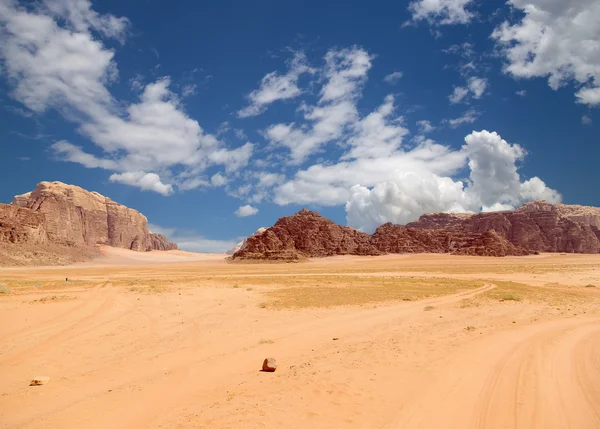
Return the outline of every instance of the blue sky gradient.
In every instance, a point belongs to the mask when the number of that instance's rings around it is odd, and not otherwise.
[[[2,141],[0,201],[9,203],[14,195],[32,190],[38,182],[56,180],[94,190],[145,214],[156,231],[162,231],[191,251],[222,251],[250,233],[306,206],[338,222],[369,231],[385,221],[405,223],[428,211],[473,211],[507,209],[536,198],[568,203],[600,206],[596,185],[600,180],[595,160],[600,158],[597,108],[600,103],[600,1],[591,0],[570,1],[570,8],[549,0],[483,1],[479,0],[306,2],[283,4],[279,2],[114,1],[60,0],[41,2],[0,0],[0,133]]]

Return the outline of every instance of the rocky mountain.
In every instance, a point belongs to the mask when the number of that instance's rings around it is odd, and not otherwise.
[[[225,254],[230,255],[230,256],[234,254],[245,247],[246,244],[248,239],[261,234],[267,230],[267,228],[263,227],[261,227],[251,235],[240,242],[234,247],[225,252]]]
[[[269,228],[261,234],[248,238],[243,248],[233,255],[233,259],[260,260],[275,260],[292,261],[301,259],[305,257],[320,257],[338,255],[377,255],[381,253],[371,245],[369,235],[348,227],[338,225],[314,212],[304,209],[294,215],[281,218],[273,227]]]
[[[272,227],[260,234],[248,238],[244,246],[233,255],[233,260],[277,260],[292,261],[307,257],[318,257],[336,255],[376,255],[386,253],[442,253],[484,256],[519,256],[545,252],[600,253],[600,209],[592,207],[561,205],[553,205],[540,200],[522,206],[514,211],[495,212],[476,214],[458,214],[436,213],[423,215],[420,219],[405,226],[388,223],[378,228],[372,236],[347,227],[338,225],[314,212],[305,209],[292,216],[282,218]]]
[[[141,251],[177,249],[177,245],[169,242],[164,236],[149,232],[147,218],[140,213],[117,203],[95,192],[90,192],[79,187],[58,182],[40,182],[34,191],[16,196],[11,204],[0,204],[0,243],[16,245],[22,244],[33,245],[44,244],[67,247],[105,245]]]
[[[600,253],[600,208],[561,204],[555,205],[542,201],[538,201],[525,204],[514,211],[493,212],[467,215],[437,213],[424,215],[418,220],[407,225],[408,228],[430,229],[448,229],[464,233],[480,233],[490,230],[496,231],[499,235],[512,243],[537,252],[596,253]]]
[[[371,238],[371,243],[375,248],[384,253],[443,253],[478,256],[523,256],[536,253],[511,243],[492,229],[481,233],[471,233],[446,229],[429,229],[409,228],[404,226],[387,223],[378,228]]]
[[[430,230],[400,226],[389,223],[381,226],[372,236],[348,227],[338,225],[314,212],[304,209],[295,215],[282,218],[272,227],[260,234],[247,238],[245,246],[233,255],[233,260],[270,260],[293,261],[308,257],[320,257],[338,255],[378,255],[386,253],[444,253],[493,256],[526,255],[533,253],[511,243],[493,231],[482,233],[465,233],[449,230]]]

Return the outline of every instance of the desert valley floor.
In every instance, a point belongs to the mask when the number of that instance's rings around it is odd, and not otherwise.
[[[399,255],[376,257],[335,257],[294,264],[228,264],[221,255],[203,256],[177,251],[140,253],[105,248],[106,258],[68,267],[0,268],[0,428],[372,428],[591,429],[600,427],[600,255],[543,254],[538,256],[494,258],[435,255]],[[265,357],[275,357],[279,367],[274,374],[259,371]],[[28,386],[34,376],[49,376],[51,381],[41,386]]]

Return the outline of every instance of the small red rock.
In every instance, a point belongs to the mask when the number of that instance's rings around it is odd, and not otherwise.
[[[263,371],[268,372],[272,372],[276,371],[277,367],[277,366],[276,362],[274,358],[266,358],[263,363],[262,368]]]

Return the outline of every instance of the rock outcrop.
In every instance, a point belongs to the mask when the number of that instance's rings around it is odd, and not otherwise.
[[[177,245],[169,242],[164,236],[149,232],[147,218],[135,210],[119,204],[95,192],[89,192],[79,187],[58,182],[42,182],[31,192],[16,196],[10,205],[0,204],[0,243],[33,245],[44,244],[67,247],[92,247],[98,245],[105,245],[141,251],[177,249]]]
[[[409,228],[389,223],[381,226],[372,236],[348,227],[338,225],[314,212],[304,209],[295,215],[282,218],[272,227],[260,234],[247,239],[245,246],[233,255],[233,260],[265,260],[294,261],[309,257],[321,257],[337,255],[367,255],[372,256],[388,253],[444,253],[489,256],[528,255],[534,253],[519,246],[515,246],[493,231],[487,231],[483,233],[465,233],[448,229],[432,230],[421,228]]]
[[[314,212],[305,209],[292,216],[282,218],[272,227],[260,234],[247,239],[243,247],[233,255],[233,259],[270,260],[293,261],[307,257],[319,257],[335,255],[376,255],[384,253],[441,253],[482,256],[521,256],[544,252],[600,253],[600,209],[594,207],[554,205],[541,201],[536,201],[522,206],[516,210],[475,214],[434,213],[423,215],[420,219],[405,226],[388,223],[378,228],[372,236],[347,227],[338,225]]]
[[[233,259],[294,261],[307,257],[321,257],[337,255],[376,255],[381,253],[371,245],[369,235],[348,227],[338,225],[315,212],[304,209],[294,215],[281,218],[273,227],[269,228],[261,234],[248,238],[244,247],[233,255]]]
[[[378,228],[371,238],[372,245],[380,251],[386,253],[443,253],[478,256],[522,256],[536,253],[513,244],[492,230],[481,233],[468,233],[447,229],[431,229],[409,228],[404,226],[387,223]]]
[[[539,252],[592,253],[600,253],[600,209],[593,207],[562,205],[555,205],[542,201],[537,201],[525,204],[514,211],[492,212],[468,215],[462,215],[438,213],[424,215],[418,220],[407,225],[407,227],[425,229],[448,229],[463,233],[481,233],[491,230],[496,231],[499,235],[515,245],[531,250]]]
[[[261,227],[256,231],[252,234],[240,242],[234,247],[225,252],[225,254],[230,255],[230,256],[241,250],[245,247],[246,244],[248,239],[261,234],[267,230],[267,228],[263,227]]]

